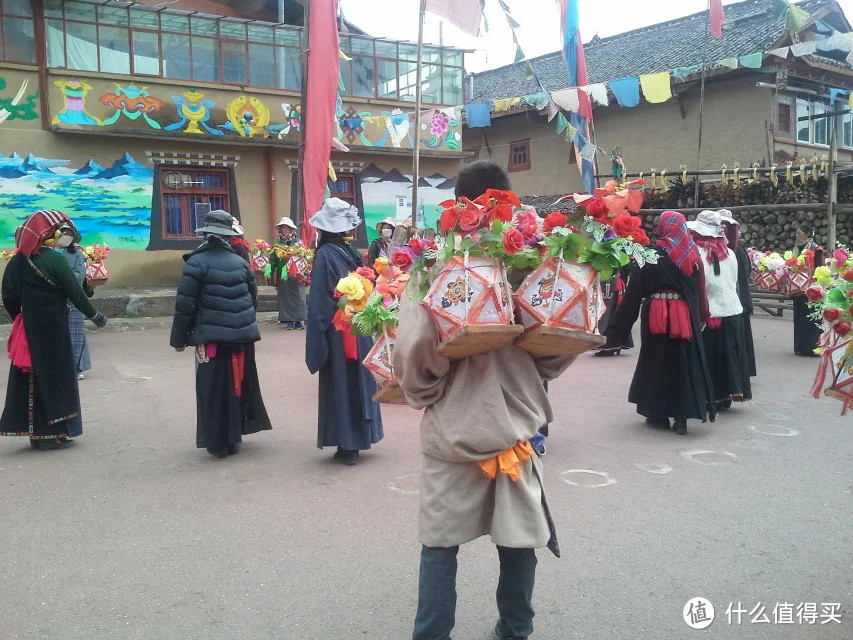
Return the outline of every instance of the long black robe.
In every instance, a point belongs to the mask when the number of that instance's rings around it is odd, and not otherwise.
[[[609,344],[623,344],[642,311],[641,346],[635,373],[629,392],[629,401],[637,405],[637,413],[652,418],[676,417],[706,420],[715,417],[712,389],[701,334],[700,311],[700,275],[697,271],[688,279],[662,250],[657,264],[648,264],[632,273],[622,302],[611,315],[606,333]],[[652,334],[649,327],[649,312],[653,293],[669,291],[678,292],[688,305],[693,336],[691,340],[672,339],[667,334]]]
[[[368,449],[384,437],[379,405],[371,399],[376,390],[375,381],[361,363],[373,345],[372,337],[357,337],[358,351],[357,361],[345,359],[342,333],[331,324],[339,302],[334,296],[335,287],[340,279],[360,266],[344,248],[336,244],[328,243],[319,247],[315,254],[312,271],[312,283],[309,294],[306,342],[306,364],[311,373],[319,372],[318,447],[338,446],[345,450],[355,451]]]
[[[625,287],[633,270],[631,265],[627,265],[614,275],[607,281],[602,283],[601,288],[605,306],[604,312],[598,323],[598,329],[601,334],[605,336],[611,314],[620,302],[624,294],[624,289],[621,293],[617,293],[616,288],[618,279],[621,278]],[[634,347],[633,338],[630,332],[625,337],[625,344],[612,345],[608,345],[602,350],[611,351],[626,349],[630,349]]]
[[[754,310],[752,298],[749,286],[749,277],[751,270],[751,262],[744,247],[739,244],[735,252],[738,263],[738,294],[743,310],[741,319],[746,362],[750,377],[755,377],[757,373],[753,337],[751,327],[751,316]]]
[[[30,259],[19,252],[9,262],[3,275],[2,288],[2,303],[13,320],[21,313],[33,364],[29,373],[13,365],[10,366],[5,407],[0,418],[0,435],[16,435],[34,438],[76,437],[83,433],[76,367],[68,322],[68,299],[89,318],[94,317],[97,312],[73,274],[64,255],[49,248],[44,248]],[[32,416],[29,408],[32,401]]]
[[[805,295],[795,295],[793,300],[794,346],[794,354],[815,357],[814,349],[818,347],[822,333],[822,329],[820,325],[809,317],[811,312]],[[801,250],[811,249],[815,251],[815,267],[824,265],[823,252],[813,240]]]

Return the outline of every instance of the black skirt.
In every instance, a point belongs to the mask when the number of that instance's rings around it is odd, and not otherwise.
[[[206,448],[212,454],[226,453],[228,447],[241,442],[242,436],[271,429],[271,423],[262,399],[256,366],[254,343],[242,344],[219,344],[214,358],[197,365],[196,376],[197,418],[197,448]],[[235,378],[232,356],[243,356],[243,377],[240,396],[236,394],[234,382]]]
[[[706,327],[703,333],[704,344],[714,395],[714,401],[721,402],[732,400],[739,401],[750,400],[752,397],[746,347],[744,342],[745,336],[742,315],[723,318],[719,328],[713,329]]]
[[[813,350],[818,347],[822,331],[821,327],[813,320],[808,317],[811,311],[808,306],[807,297],[800,295],[793,298],[794,342],[794,353],[798,355],[814,356]]]
[[[741,316],[742,320],[744,339],[744,344],[746,352],[747,366],[750,377],[756,377],[757,373],[753,337],[751,326],[751,318],[749,312],[744,312]]]

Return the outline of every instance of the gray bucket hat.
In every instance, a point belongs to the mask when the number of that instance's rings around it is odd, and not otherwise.
[[[238,234],[232,227],[234,219],[228,211],[220,210],[214,210],[207,213],[205,217],[205,225],[195,230],[197,234],[209,233],[226,236],[237,236]]]
[[[716,238],[723,238],[725,235],[720,215],[715,211],[705,210],[700,213],[694,221],[688,221],[687,226],[690,230],[695,232],[702,236]]]
[[[342,233],[357,228],[362,221],[358,214],[358,209],[354,206],[338,198],[333,197],[325,201],[321,210],[309,219],[310,224],[316,228],[331,233]]]

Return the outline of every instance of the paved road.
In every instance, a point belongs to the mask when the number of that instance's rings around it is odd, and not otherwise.
[[[418,414],[403,406],[384,409],[386,438],[355,468],[340,468],[315,447],[316,383],[302,364],[304,334],[266,327],[259,351],[262,387],[276,430],[250,437],[238,456],[219,461],[194,448],[194,389],[192,356],[169,351],[166,331],[95,335],[90,338],[96,369],[82,385],[85,433],[73,451],[33,452],[22,438],[0,440],[0,538],[5,549],[0,560],[0,638],[65,640],[406,639],[416,603]],[[790,356],[791,321],[762,317],[753,322],[760,362],[754,402],[732,410],[714,425],[690,422],[687,437],[645,427],[625,400],[637,352],[608,360],[584,356],[552,388],[556,416],[546,458],[547,483],[561,538],[563,559],[541,553],[536,597],[536,639],[818,638],[853,638],[853,605],[851,573],[853,417],[840,418],[838,402],[805,395],[817,361]],[[462,547],[456,640],[483,640],[495,619],[496,552],[486,539]],[[739,601],[750,610],[760,601],[772,623],[775,603],[843,603],[842,625],[752,624],[748,614],[740,626],[726,624],[726,605]],[[682,618],[682,606],[693,596],[706,596],[716,607],[717,620],[704,632],[688,628]]]

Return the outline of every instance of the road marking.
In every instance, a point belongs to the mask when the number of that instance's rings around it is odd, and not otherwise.
[[[654,474],[663,475],[672,471],[672,467],[668,465],[660,463],[635,463],[634,466],[639,469]]]
[[[585,469],[570,469],[560,473],[560,480],[565,483],[570,485],[591,488],[595,488],[607,486],[618,482],[609,476],[608,472],[603,472]]]
[[[397,477],[389,486],[389,489],[398,493],[405,495],[419,495],[420,477],[420,473],[409,473]]]
[[[758,434],[779,437],[792,437],[801,434],[798,430],[788,427],[780,425],[768,425],[759,427],[754,425],[750,425],[746,428]]]
[[[701,464],[714,466],[736,462],[739,457],[729,451],[715,450],[683,450],[679,452],[686,459]]]

